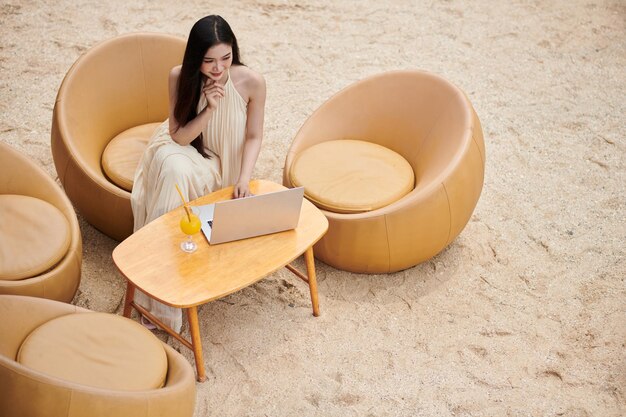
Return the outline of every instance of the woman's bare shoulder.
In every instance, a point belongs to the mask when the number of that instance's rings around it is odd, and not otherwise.
[[[169,73],[170,78],[176,78],[176,80],[179,76],[181,71],[181,65],[177,65],[170,70],[170,75]]]
[[[261,74],[243,65],[235,65],[231,67],[230,71],[233,78],[233,82],[240,91],[244,90],[248,95],[252,95],[256,91],[265,87],[265,79]]]
[[[174,103],[176,99],[175,98],[177,94],[178,82],[181,70],[181,65],[177,65],[179,66],[173,67],[170,71],[168,81],[170,103]]]

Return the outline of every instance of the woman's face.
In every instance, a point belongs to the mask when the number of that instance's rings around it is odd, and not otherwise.
[[[200,68],[200,72],[207,77],[215,81],[220,81],[225,76],[226,72],[232,65],[232,48],[229,44],[221,43],[215,45],[207,50]]]

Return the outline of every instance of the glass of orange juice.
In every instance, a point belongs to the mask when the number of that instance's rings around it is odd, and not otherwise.
[[[185,210],[185,212],[181,218],[180,223],[179,223],[181,231],[187,235],[187,239],[181,243],[180,247],[183,251],[188,253],[192,253],[196,251],[198,246],[193,240],[192,234],[193,235],[197,233],[201,230],[201,223],[200,219],[197,214],[197,210],[192,207],[188,207],[190,211]]]

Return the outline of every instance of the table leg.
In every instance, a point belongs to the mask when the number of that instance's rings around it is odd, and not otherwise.
[[[196,364],[197,372],[197,378],[199,382],[203,382],[206,380],[203,357],[201,341],[200,336],[199,325],[196,306],[186,309],[189,324],[193,350]]]
[[[131,284],[130,280],[127,280],[127,286],[124,305],[123,316],[129,318],[130,318],[132,309],[132,305],[131,305],[133,301],[135,292],[135,285]]]
[[[313,311],[313,315],[317,317],[320,315],[319,308],[317,285],[314,260],[313,247],[311,246],[306,250],[304,255],[306,264],[307,272]]]

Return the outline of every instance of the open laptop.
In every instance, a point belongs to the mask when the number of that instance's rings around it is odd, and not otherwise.
[[[211,245],[294,229],[298,225],[304,192],[304,186],[265,194],[256,195],[244,198],[222,201],[207,205],[197,207],[202,225],[201,229]]]

